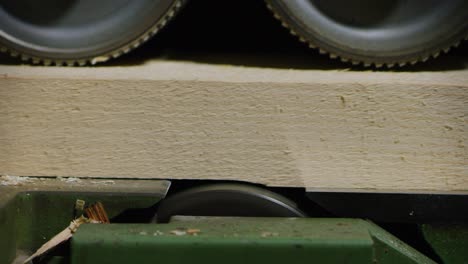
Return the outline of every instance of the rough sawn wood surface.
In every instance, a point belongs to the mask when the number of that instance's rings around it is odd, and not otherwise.
[[[321,71],[317,70],[289,70],[210,65],[182,62],[151,61],[141,65],[118,67],[72,68],[17,66],[0,66],[0,175],[37,176],[241,180],[273,186],[290,186],[324,190],[414,192],[468,192],[467,138],[468,90],[468,70],[418,73]]]

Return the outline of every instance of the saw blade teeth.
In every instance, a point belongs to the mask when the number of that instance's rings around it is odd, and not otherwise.
[[[99,56],[97,57],[96,57],[92,59],[90,60],[92,61],[90,61],[92,65],[94,65],[98,63],[107,61],[110,58],[106,56]]]
[[[126,54],[131,50],[130,47],[127,47],[122,50],[124,54]]]
[[[102,56],[84,61],[76,60],[57,61],[49,59],[42,59],[27,55],[14,50],[10,50],[6,47],[0,45],[0,52],[8,52],[13,57],[20,57],[21,60],[26,61],[30,61],[35,64],[41,62],[45,65],[49,65],[53,64],[60,65],[76,65],[83,66],[89,63],[93,64],[106,61],[110,58],[116,58],[138,47],[143,43],[147,41],[163,27],[167,24],[170,19],[176,14],[186,1],[184,0],[180,0],[175,2],[171,8],[159,22],[146,32],[138,39],[117,51],[113,51]],[[354,65],[360,64],[361,62],[348,59],[341,54],[337,55],[318,47],[315,44],[298,34],[296,30],[292,29],[275,10],[275,8],[267,2],[267,6],[272,12],[274,17],[280,21],[282,26],[288,29],[292,35],[297,36],[301,42],[307,43],[310,48],[317,49],[320,54],[328,54],[331,59],[335,59],[339,58],[342,62],[350,62]],[[388,67],[393,67],[397,65],[402,67],[408,64],[413,65],[420,61],[425,62],[430,58],[437,58],[443,53],[448,53],[452,47],[458,47],[462,41],[458,41],[447,47],[443,48],[431,54],[430,53],[415,60],[392,63],[373,63],[377,67],[382,67],[385,65]],[[362,64],[367,67],[372,66],[372,63],[367,63]],[[468,40],[468,35],[461,39]]]
[[[116,58],[124,54],[129,52],[133,49],[139,47],[143,43],[149,40],[153,36],[172,19],[175,15],[183,6],[187,1],[185,0],[176,0],[172,5],[166,14],[157,22],[149,29],[145,32],[138,38],[129,44],[125,46],[101,55],[94,58],[65,60],[61,61],[48,58],[35,58],[26,54],[21,54],[17,51],[0,45],[0,51],[9,53],[11,57],[16,57],[20,56],[23,61],[25,55],[28,59],[33,58],[31,61],[34,63],[42,64],[46,66],[54,65],[83,66],[89,64],[93,65],[97,63],[104,62],[111,58]]]
[[[288,28],[292,35],[297,36],[301,42],[307,43],[309,47],[314,49],[318,49],[320,54],[324,54],[329,53],[329,57],[333,59],[338,58],[345,63],[351,63],[354,65],[358,65],[362,63],[365,67],[369,67],[373,65],[378,68],[380,68],[385,66],[389,68],[396,67],[403,67],[409,64],[413,65],[419,62],[426,62],[430,57],[437,58],[440,54],[442,52],[446,53],[450,51],[452,47],[458,47],[461,41],[455,42],[450,46],[446,48],[441,49],[431,54],[427,54],[426,56],[422,56],[414,60],[404,61],[398,62],[366,63],[347,58],[341,54],[336,56],[331,55],[331,52],[325,50],[321,48],[315,44],[310,40],[306,39],[299,34],[291,26],[286,23],[283,18],[277,11],[275,7],[270,4],[269,0],[266,0],[266,6],[272,13],[275,18],[280,21],[282,26]],[[468,40],[468,35],[461,39]]]
[[[114,58],[117,58],[121,56],[122,54],[123,56],[123,52],[119,50],[119,51],[116,52],[112,54],[113,59]]]
[[[162,27],[158,26],[157,27],[156,26],[151,34],[155,35],[156,34],[161,31]]]

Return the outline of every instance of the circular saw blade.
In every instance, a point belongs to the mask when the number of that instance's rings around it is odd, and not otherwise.
[[[406,1],[396,0],[373,1],[369,0],[352,0],[348,1],[332,0],[266,0],[268,7],[289,31],[311,47],[319,50],[321,54],[327,54],[331,58],[337,58],[356,65],[383,67],[402,66],[428,60],[432,57],[438,57],[441,53],[449,51],[451,47],[458,46],[463,39],[468,38],[468,1],[458,0],[443,1],[431,0],[427,1],[419,0]]]
[[[94,64],[118,57],[139,46],[162,29],[184,4],[186,0],[143,0],[139,1],[119,0],[104,0],[100,1],[86,0],[77,1],[73,0],[64,1],[54,0],[37,1],[33,0],[18,0],[16,1],[0,1],[0,49],[15,57],[19,57],[23,60],[35,63],[62,65],[77,65]]]

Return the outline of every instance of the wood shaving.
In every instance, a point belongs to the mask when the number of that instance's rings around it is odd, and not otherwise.
[[[62,231],[56,235],[51,239],[40,247],[35,253],[26,259],[23,263],[32,263],[31,261],[35,258],[44,254],[52,249],[58,245],[66,241],[72,237],[73,233],[75,233],[79,226],[84,223],[90,222],[90,220],[82,216],[81,217],[72,221],[69,226]]]
[[[9,186],[11,186],[22,185],[22,184],[31,182],[35,179],[32,179],[29,177],[14,176],[4,175],[5,176],[0,176],[0,185]]]
[[[196,236],[197,234],[201,232],[200,229],[187,229],[187,234]]]
[[[188,233],[184,230],[173,230],[169,232],[171,233],[169,234],[172,234],[178,236],[182,236],[187,234]]]
[[[33,259],[44,254],[54,248],[58,245],[70,239],[75,232],[81,224],[86,223],[110,223],[109,219],[105,210],[102,203],[98,202],[84,209],[89,218],[82,215],[78,218],[72,221],[71,221],[70,225],[44,244],[32,255],[25,260],[22,264],[28,263],[32,263]],[[75,205],[75,209],[78,204],[85,204],[85,202],[78,199]]]

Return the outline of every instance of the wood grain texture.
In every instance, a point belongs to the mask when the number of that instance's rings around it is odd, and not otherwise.
[[[0,66],[0,174],[22,176],[49,176],[240,180],[275,186],[290,186],[326,190],[330,189],[404,192],[408,191],[433,192],[468,191],[468,168],[467,157],[468,71],[408,73],[317,71],[311,70],[282,70],[206,65],[193,63],[153,61],[143,65],[119,67],[79,68],[53,68],[18,66]]]

